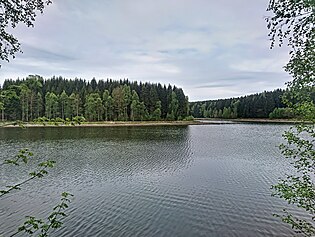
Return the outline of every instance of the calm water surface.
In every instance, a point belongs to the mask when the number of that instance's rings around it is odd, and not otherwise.
[[[54,159],[58,164],[46,177],[23,186],[21,191],[15,192],[0,199],[0,235],[7,236],[15,230],[18,225],[22,223],[25,215],[35,215],[43,218],[59,200],[60,193],[67,190],[76,196],[67,211],[69,215],[62,229],[54,232],[52,236],[271,236],[288,236],[294,234],[288,226],[283,224],[276,218],[271,215],[280,211],[285,203],[271,196],[270,186],[276,182],[277,178],[290,171],[288,161],[282,158],[276,145],[282,142],[281,134],[288,126],[282,125],[226,124],[228,125],[207,125],[176,127],[117,127],[87,128],[83,127],[47,128],[0,128],[0,161],[9,158],[21,148],[29,147],[36,155],[28,168],[16,169],[9,166],[0,168],[1,185],[14,183],[25,178],[25,174],[39,161],[47,159]]]

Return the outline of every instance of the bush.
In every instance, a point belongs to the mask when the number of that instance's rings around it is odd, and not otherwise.
[[[183,120],[186,121],[193,121],[194,119],[194,117],[190,115],[190,116],[185,117]]]
[[[272,119],[290,119],[295,117],[293,110],[290,108],[276,108],[269,114],[269,118]]]

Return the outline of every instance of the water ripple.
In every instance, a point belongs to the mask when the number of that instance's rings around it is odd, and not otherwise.
[[[276,146],[281,142],[281,133],[287,127],[276,125],[251,125],[231,124],[226,126],[222,125],[178,127],[90,128],[54,129],[50,128],[21,130],[15,129],[0,131],[0,161],[10,155],[20,147],[28,147],[41,156],[35,158],[33,165],[44,157],[48,157],[57,161],[57,167],[50,172],[48,177],[24,186],[18,195],[12,194],[0,200],[0,218],[6,220],[0,222],[0,234],[5,236],[13,231],[23,220],[23,216],[29,214],[44,217],[58,201],[61,192],[66,190],[76,195],[68,211],[69,216],[63,228],[53,233],[53,236],[192,236],[285,236],[294,234],[290,228],[271,215],[284,207],[285,203],[271,196],[270,186],[283,174],[290,171],[287,161],[282,159]],[[11,167],[0,170],[1,184],[6,183],[13,171]],[[15,173],[15,180],[23,179],[23,169]],[[295,214],[304,216],[299,210],[288,207]]]

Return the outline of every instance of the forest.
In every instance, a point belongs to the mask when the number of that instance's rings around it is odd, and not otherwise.
[[[12,120],[31,121],[35,121],[39,119],[46,120],[70,120],[78,116],[83,117],[88,121],[133,121],[156,120],[181,120],[187,118],[189,108],[188,99],[181,88],[177,88],[176,86],[137,82],[138,81],[130,82],[128,79],[116,81],[110,79],[104,80],[95,80],[87,81],[83,79],[68,79],[61,77],[53,77],[45,80],[40,76],[36,75],[32,75],[24,79],[19,79],[15,80],[9,79],[5,80],[0,91],[0,102],[1,120],[14,121]]]
[[[242,118],[294,118],[295,116],[291,109],[286,106],[282,99],[287,91],[280,89],[235,98],[190,102],[182,89],[175,86],[152,83],[132,82],[127,79],[116,81],[111,79],[101,80],[68,79],[61,77],[53,77],[49,79],[45,79],[37,75],[31,75],[24,79],[13,80],[9,79],[5,80],[0,91],[0,108],[2,121],[14,121],[19,120],[28,122],[33,121],[55,121],[72,120],[77,117],[89,121],[116,121],[179,120],[195,118],[221,118],[225,119]]]
[[[190,102],[190,114],[197,118],[222,118],[226,119],[239,118],[291,118],[295,117],[295,116],[291,109],[286,107],[282,99],[286,91],[281,89],[277,89],[269,92],[265,92],[234,98],[194,102]]]

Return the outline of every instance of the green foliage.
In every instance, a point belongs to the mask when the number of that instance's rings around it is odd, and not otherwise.
[[[269,118],[272,119],[290,119],[296,117],[296,116],[291,108],[276,108],[269,114]]]
[[[88,95],[87,95],[86,99],[85,108],[85,114],[89,121],[98,121],[102,120],[102,117],[104,109],[102,101],[100,95],[97,93],[92,93]]]
[[[42,219],[38,219],[32,216],[26,216],[26,219],[24,223],[19,227],[17,232],[10,236],[13,236],[19,233],[23,233],[23,232],[27,234],[32,235],[39,231],[38,237],[45,237],[49,236],[48,233],[50,229],[57,229],[62,227],[63,223],[62,220],[68,215],[64,212],[68,207],[68,203],[70,203],[73,196],[72,194],[65,192],[64,191],[61,195],[61,202],[53,208],[53,212],[48,216],[46,222]]]
[[[79,124],[79,125],[87,120],[82,116],[75,116],[72,120],[73,122]]]
[[[314,228],[308,221],[302,220],[293,216],[292,214],[288,212],[284,209],[283,212],[286,214],[281,216],[276,214],[273,216],[279,217],[283,222],[291,225],[294,230],[295,228],[296,232],[301,233],[307,236],[312,236],[312,235],[314,232]]]
[[[68,107],[70,115],[69,117],[78,116],[79,116],[80,108],[80,100],[81,102],[79,94],[75,93],[71,93],[70,97],[69,95],[68,104],[69,106]]]
[[[104,113],[104,117],[105,121],[111,120],[112,118],[113,102],[112,97],[110,95],[109,91],[107,90],[106,89],[103,93],[103,99]]]
[[[159,101],[157,101],[155,107],[154,111],[152,112],[151,119],[157,121],[161,119],[161,102]]]
[[[186,121],[193,121],[194,119],[194,117],[190,115],[190,116],[185,117],[183,120]]]
[[[64,119],[71,116],[71,110],[69,104],[69,98],[66,92],[63,90],[64,91],[60,94],[59,98],[60,106],[59,105],[61,112],[60,110],[61,116],[61,118]]]
[[[0,106],[1,114],[1,120],[4,121],[4,111],[5,109],[4,104],[1,100],[0,102]]]
[[[44,116],[45,117],[40,117],[33,120],[34,123],[36,124],[40,124],[45,126],[46,124],[59,125],[79,125],[87,120],[82,116],[76,116],[71,119],[69,118],[63,119],[58,117],[56,118],[48,119],[48,118]]]
[[[2,114],[2,120],[16,120],[20,119],[21,110],[19,110],[20,104],[20,99],[17,93],[18,93],[16,89],[17,88],[11,87],[1,92],[2,102],[4,105],[4,114]]]
[[[2,120],[8,120],[37,121],[44,116],[48,118],[50,122],[55,122],[57,117],[66,121],[68,117],[71,121],[75,116],[85,116],[88,121],[109,121],[118,120],[123,121],[132,120],[166,120],[164,119],[175,120],[184,118],[188,115],[189,107],[188,97],[184,95],[183,89],[174,87],[168,87],[157,84],[130,82],[128,80],[114,81],[110,80],[97,82],[95,79],[90,83],[80,79],[70,80],[60,78],[62,77],[45,80],[39,76],[30,76],[23,80],[5,80],[3,87],[0,91],[0,100],[3,104],[1,114]]]
[[[272,48],[278,39],[280,47],[287,39],[287,44],[291,47],[290,60],[285,69],[294,79],[288,83],[288,90],[284,97],[284,101],[293,111],[297,115],[309,124],[303,123],[288,131],[283,135],[287,143],[280,146],[282,152],[285,157],[290,159],[292,164],[296,171],[296,174],[290,175],[280,180],[278,184],[273,186],[274,195],[284,199],[290,204],[295,205],[305,211],[309,216],[309,218],[303,219],[297,217],[285,210],[283,215],[279,215],[283,221],[290,224],[297,232],[302,233],[307,236],[313,236],[315,232],[315,183],[314,179],[315,175],[315,108],[314,104],[315,82],[315,0],[271,0],[269,4],[268,10],[274,12],[272,17],[267,18],[268,25],[272,42],[271,46]]]
[[[10,236],[14,236],[20,233],[25,233],[33,236],[36,232],[41,231],[37,236],[46,237],[51,229],[55,229],[60,228],[63,224],[62,219],[67,216],[64,210],[68,208],[68,205],[71,201],[72,194],[65,192],[61,193],[61,202],[53,208],[53,212],[48,215],[46,222],[42,219],[38,219],[32,216],[26,216],[25,222],[18,228],[17,232],[14,233]],[[23,181],[13,185],[7,185],[4,190],[0,190],[0,198],[5,195],[10,193],[15,190],[20,190],[22,185],[27,183],[36,178],[41,178],[48,174],[48,169],[54,167],[55,161],[48,160],[38,164],[36,169],[29,173],[29,178]],[[0,163],[0,167],[4,165],[11,165],[18,166],[22,164],[27,164],[33,155],[34,154],[27,149],[21,149],[16,156],[12,159],[5,160],[3,163]]]
[[[178,112],[179,104],[176,93],[173,91],[170,96],[169,100],[170,100],[169,108],[167,116],[167,120],[177,120],[178,116]]]
[[[45,107],[46,111],[46,115],[49,119],[57,117],[59,113],[58,112],[58,97],[55,93],[51,92],[52,93],[48,92],[45,96],[45,100],[46,102]]]
[[[119,87],[114,88],[112,94],[113,99],[115,120],[125,120],[125,91],[123,86],[119,86]]]
[[[118,120],[122,121],[133,120],[165,120],[168,113],[168,119],[173,120],[180,118],[185,118],[188,114],[189,108],[188,97],[185,96],[182,89],[170,86],[168,87],[157,84],[130,82],[127,80],[121,81],[104,80],[96,81],[95,79],[89,82],[80,79],[70,80],[59,77],[45,80],[39,76],[30,76],[23,80],[5,80],[3,87],[0,91],[0,101],[4,104],[2,112],[3,120],[12,120],[33,121],[44,116],[50,120],[55,122],[58,117],[64,120],[71,119],[76,116],[80,116],[84,115],[88,121],[109,121]]]
[[[0,90],[0,106],[2,121],[4,121],[6,112],[7,119],[14,120],[21,118],[22,121],[32,121],[34,117],[39,118],[43,112],[43,98],[40,89],[42,86],[42,78],[38,76],[29,76],[25,82],[17,85],[13,85],[5,90]],[[8,27],[15,28],[20,22],[29,27],[33,26],[37,13],[42,13],[46,4],[50,4],[51,0],[0,0],[0,6],[1,10],[0,17],[0,60],[4,60],[9,61],[9,56],[15,57],[15,53],[21,51],[18,39],[6,31]],[[56,229],[62,226],[61,218],[67,215],[63,212],[68,206],[70,199],[73,195],[66,192],[62,194],[61,203],[54,207],[53,211],[48,217],[47,222],[30,216],[26,217],[27,219],[17,232],[11,235],[12,236],[22,232],[32,235],[39,230],[41,232],[38,236],[42,237],[47,236],[50,229]],[[4,190],[0,190],[0,197],[1,197],[15,190],[21,189],[21,185],[25,184],[35,178],[41,178],[48,173],[48,168],[52,168],[56,162],[49,160],[39,163],[36,169],[29,173],[29,178],[17,184],[11,185],[7,185]],[[10,165],[19,166],[21,163],[26,164],[34,154],[26,149],[21,149],[15,158],[6,160],[2,163],[0,163],[0,167],[4,165]],[[48,118],[55,117],[58,115],[56,100],[58,97],[53,93],[47,93],[45,97],[46,103],[46,113]],[[61,114],[63,119],[65,112],[65,105],[66,101],[63,93],[60,98],[62,107]],[[46,118],[41,121],[49,120]]]
[[[14,0],[0,0],[1,15],[0,20],[0,60],[4,60],[9,61],[9,57],[12,56],[14,57],[15,53],[20,52],[20,44],[17,38],[7,31],[7,28],[10,27],[14,28],[20,23],[22,23],[29,27],[33,26],[37,13],[43,13],[44,8],[46,4],[50,4],[52,2],[49,0]]]
[[[131,112],[131,120],[133,121],[137,120],[141,120],[140,115],[140,102],[139,97],[136,91],[134,89],[132,92]]]
[[[296,171],[296,175],[288,175],[277,184],[272,187],[274,191],[273,195],[285,199],[288,203],[304,209],[310,216],[309,220],[302,220],[294,216],[285,210],[283,215],[277,215],[285,222],[290,224],[297,232],[305,234],[307,236],[311,236],[315,234],[315,190],[313,177],[315,173],[315,133],[314,124],[312,125],[301,124],[285,132],[284,134],[287,144],[281,144],[280,148],[283,155],[290,160]]]
[[[272,12],[273,16],[266,18],[268,24],[267,26],[270,31],[269,35],[271,38],[271,47],[273,47],[278,40],[280,46],[282,46],[285,42],[286,39],[289,45],[295,50],[301,47],[304,47],[307,41],[308,41],[313,37],[314,31],[315,14],[314,7],[314,0],[270,0],[269,5],[267,10]]]
[[[32,151],[31,153],[27,148],[25,149],[21,149],[16,156],[15,159],[13,159],[5,160],[3,164],[12,164],[18,166],[19,166],[21,161],[25,164],[28,163],[29,160],[33,155]]]
[[[14,190],[19,190],[23,184],[27,183],[35,178],[41,178],[45,175],[48,174],[48,168],[53,168],[55,163],[55,161],[48,160],[40,163],[36,166],[38,167],[33,171],[29,173],[29,178],[28,178],[23,181],[13,185],[8,185],[7,184],[6,189],[0,190],[0,197],[1,197],[9,193]],[[0,163],[0,167],[4,165],[12,165],[19,166],[22,162],[22,164],[26,164],[30,161],[29,160],[33,155],[34,154],[27,149],[23,149],[18,152],[18,153],[14,159],[8,159],[6,160],[2,163]]]
[[[223,118],[227,119],[240,118],[268,118],[270,113],[276,108],[282,108],[287,106],[280,100],[285,92],[286,91],[278,89],[271,92],[266,92],[235,98],[214,100],[194,102],[189,103],[189,107],[190,115],[199,118]]]
[[[34,123],[44,123],[49,121],[49,119],[47,117],[43,116],[44,117],[39,117],[33,120]]]

